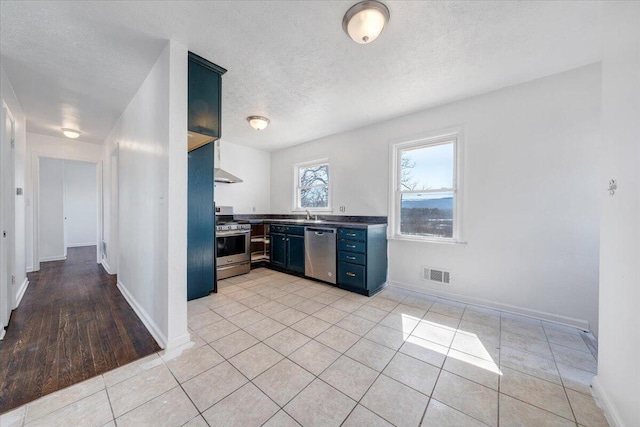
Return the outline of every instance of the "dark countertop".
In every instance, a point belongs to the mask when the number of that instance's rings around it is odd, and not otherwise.
[[[266,223],[273,224],[326,227],[340,227],[363,228],[369,228],[386,227],[387,223],[387,217],[373,216],[319,216],[319,220],[307,220],[297,215],[235,215],[233,219],[249,221],[252,224]]]

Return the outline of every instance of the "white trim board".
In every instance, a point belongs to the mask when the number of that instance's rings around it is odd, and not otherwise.
[[[19,305],[26,291],[29,284],[29,282],[26,276],[23,282],[20,286],[17,293],[16,298],[14,309],[18,308]]]
[[[417,286],[395,281],[388,281],[389,286],[412,291],[418,293],[447,299],[468,304],[479,306],[514,314],[520,315],[558,324],[578,328],[585,331],[590,331],[589,322],[586,320],[573,318],[532,309],[495,302],[479,298],[469,297],[449,292],[431,289],[425,289]]]
[[[183,346],[191,342],[190,333],[186,333],[186,334],[176,338],[168,342],[165,348],[165,351],[178,349]]]
[[[109,275],[113,275],[113,274],[109,265],[107,262],[106,258],[103,257],[102,261],[101,263],[104,269]]]
[[[153,321],[146,311],[139,304],[127,289],[125,285],[119,280],[117,280],[117,286],[120,291],[134,311],[161,348],[167,348],[167,339],[160,329]]]
[[[608,422],[611,427],[625,427],[617,413],[615,409],[607,395],[602,387],[598,376],[595,376],[592,381],[591,388],[597,405],[601,407]]]
[[[83,242],[85,243],[67,244],[67,248],[85,247],[90,246],[96,246],[96,243],[94,242]]]
[[[44,257],[39,259],[39,262],[43,262],[58,261],[66,260],[67,258],[66,256],[62,255],[63,256],[58,256]]]

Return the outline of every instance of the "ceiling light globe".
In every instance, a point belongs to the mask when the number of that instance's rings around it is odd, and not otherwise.
[[[62,128],[62,131],[65,136],[69,138],[74,139],[78,138],[81,134],[82,133],[78,131],[73,129],[66,128]]]
[[[255,129],[260,131],[261,130],[265,129],[270,122],[266,117],[258,116],[251,116],[247,118],[247,120],[251,126]]]
[[[347,12],[343,19],[343,29],[348,34],[351,39],[360,44],[367,44],[372,42],[377,39],[385,27],[390,17],[388,9],[385,5],[379,2],[371,0],[366,0],[352,6]]]

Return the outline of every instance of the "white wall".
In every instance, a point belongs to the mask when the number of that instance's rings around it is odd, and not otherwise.
[[[108,137],[103,153],[109,155],[117,145],[119,152],[118,179],[118,230],[111,228],[105,238],[113,241],[113,233],[118,233],[119,247],[117,266],[119,287],[129,302],[162,347],[169,348],[188,342],[186,311],[186,266],[187,122],[187,49],[171,40]],[[110,209],[105,207],[105,222],[111,224]],[[110,192],[105,191],[105,205],[111,198]],[[105,190],[110,188],[110,181],[104,183]],[[104,171],[110,171],[110,165],[106,165]],[[111,180],[111,172],[104,175]],[[109,257],[116,255],[110,250]]]
[[[25,191],[26,213],[26,263],[28,271],[32,271],[34,266],[34,242],[35,232],[37,231],[34,227],[34,210],[36,206],[33,201],[35,191],[34,184],[35,167],[39,158],[43,157],[81,161],[94,163],[100,165],[104,159],[104,146],[85,142],[78,140],[54,137],[31,133],[26,133],[26,186]]]
[[[96,165],[91,163],[68,161],[64,161],[64,202],[66,243],[66,247],[75,247],[96,245],[97,231],[97,204]]]
[[[606,2],[603,7],[604,31],[602,126],[602,145],[599,153],[601,172],[597,190],[601,197],[600,297],[600,322],[598,374],[593,387],[599,396],[612,426],[637,426],[640,420],[640,248],[640,67],[640,4],[636,2]],[[606,190],[610,179],[617,179],[618,189],[614,196],[609,196]]]
[[[26,174],[25,170],[26,158],[26,118],[6,74],[4,69],[0,66],[0,104],[4,103],[8,108],[13,116],[15,123],[14,173],[15,179],[14,183],[16,188],[25,188],[25,184]],[[15,224],[14,235],[15,251],[13,271],[16,277],[16,283],[13,289],[14,300],[12,303],[13,308],[17,307],[18,303],[25,291],[28,282],[26,275],[25,220],[25,195],[21,196],[15,196]]]
[[[415,243],[402,241],[389,241],[389,280],[393,284],[567,323],[591,327],[596,333],[598,317],[598,240],[599,226],[596,146],[600,136],[600,65],[595,64],[371,126],[271,153],[271,208],[274,213],[291,213],[293,192],[293,164],[326,156],[330,159],[333,184],[333,207],[346,206],[346,215],[388,215],[389,149],[392,140],[461,125],[464,129],[464,187],[463,238],[468,244]],[[453,287],[441,287],[419,279],[422,265],[444,268],[452,271]]]
[[[40,188],[38,204],[40,209],[39,224],[39,260],[42,262],[66,259],[66,255],[64,237],[64,161],[58,159],[40,158]]]
[[[270,183],[268,178],[270,174],[270,153],[222,140],[220,144],[220,156],[221,164],[217,166],[242,179],[242,183],[231,184],[221,183],[215,183],[214,198],[217,206],[233,206],[235,214],[270,214]]]

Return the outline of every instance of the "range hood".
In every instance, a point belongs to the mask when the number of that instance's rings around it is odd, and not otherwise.
[[[214,143],[214,182],[223,183],[239,183],[243,182],[243,180],[224,170],[220,168],[220,140],[216,140]]]

